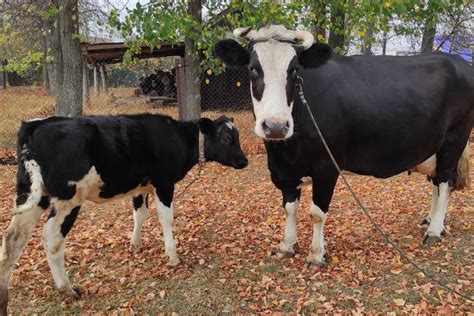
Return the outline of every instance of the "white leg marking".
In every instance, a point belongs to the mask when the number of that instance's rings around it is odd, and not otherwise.
[[[293,246],[297,243],[296,221],[297,211],[299,204],[299,200],[297,199],[293,202],[285,204],[286,217],[285,224],[284,234],[284,238],[279,247],[282,253],[293,254],[294,252]]]
[[[25,203],[16,206],[16,210],[19,214],[13,217],[9,226],[5,231],[3,235],[3,242],[0,255],[0,285],[4,285],[8,288],[9,281],[16,262],[18,261],[25,248],[28,241],[31,237],[33,231],[40,216],[43,212],[42,208],[38,206],[43,190],[43,180],[41,174],[39,165],[33,160],[23,162],[21,161],[18,163],[24,163],[25,170],[31,180],[30,191],[26,199]]]
[[[28,241],[31,237],[33,231],[39,218],[44,210],[35,204],[31,209],[25,209],[24,213],[14,216],[9,226],[3,235],[3,242],[0,255],[0,284],[4,283],[8,288],[10,277],[16,263],[19,259],[26,246]]]
[[[149,213],[147,208],[145,198],[146,200],[146,195],[143,195],[143,203],[141,207],[133,211],[133,215],[134,225],[133,233],[130,241],[131,245],[130,246],[130,251],[136,252],[140,251],[141,247],[142,247],[141,236],[141,232],[142,226],[145,220],[149,217]]]
[[[78,299],[79,295],[72,288],[65,268],[64,259],[64,250],[65,252],[64,238],[61,232],[61,226],[66,218],[77,205],[73,204],[68,201],[58,201],[52,205],[56,210],[56,215],[48,219],[43,228],[43,244],[51,271],[56,285],[59,290],[65,294]]]
[[[180,261],[177,255],[176,244],[173,235],[173,222],[174,218],[173,211],[173,206],[171,202],[170,207],[165,206],[159,199],[157,195],[155,195],[156,199],[158,217],[163,229],[164,242],[165,246],[165,252],[169,257],[169,265],[177,265]]]
[[[324,257],[325,253],[324,232],[324,226],[327,216],[318,206],[313,203],[310,209],[310,213],[311,219],[313,223],[313,236],[309,254],[306,260],[310,263],[318,265],[316,266],[321,266],[325,265],[325,261]]]
[[[444,221],[448,206],[449,202],[450,192],[450,188],[448,182],[444,182],[439,184],[439,196],[436,205],[435,210],[433,214],[431,214],[431,219],[430,224],[426,233],[425,232],[425,236],[433,236],[440,237],[442,232],[444,229]]]
[[[439,190],[438,186],[434,185],[432,185],[432,200],[430,208],[430,212],[426,218],[426,222],[429,224],[431,221],[431,219],[435,213],[436,208],[438,201],[439,194]]]

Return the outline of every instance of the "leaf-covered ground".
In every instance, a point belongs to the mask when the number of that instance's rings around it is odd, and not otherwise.
[[[269,257],[272,250],[280,242],[284,225],[284,213],[279,192],[271,183],[261,141],[252,136],[253,119],[251,113],[234,113],[250,163],[246,169],[238,171],[215,164],[207,164],[202,175],[186,194],[174,201],[175,217],[175,236],[179,243],[177,249],[183,264],[176,268],[168,267],[161,236],[161,228],[155,213],[145,222],[142,235],[144,248],[140,254],[128,253],[129,241],[133,226],[131,200],[124,200],[101,205],[84,203],[79,217],[67,239],[66,262],[71,280],[83,287],[84,293],[82,300],[71,302],[63,301],[55,289],[41,243],[41,227],[48,214],[43,216],[12,277],[9,312],[18,313],[52,313],[133,312],[137,313],[176,312],[180,314],[197,313],[249,313],[275,311],[366,313],[370,312],[429,313],[474,312],[473,304],[445,291],[399,258],[377,233],[364,215],[355,205],[348,191],[340,181],[337,185],[325,231],[331,262],[325,270],[307,270],[304,265],[311,238],[312,228],[308,213],[311,191],[304,187],[298,218],[298,234],[300,253],[291,259],[276,260]],[[474,189],[453,193],[446,221],[448,233],[441,243],[430,248],[419,245],[426,228],[418,225],[427,214],[431,197],[430,185],[423,176],[402,174],[387,180],[356,176],[348,177],[355,190],[382,228],[417,262],[454,288],[469,296],[474,296],[474,245],[472,224],[474,217]],[[0,166],[0,221],[2,230],[8,226],[13,205],[16,166]],[[177,187],[177,194],[197,175],[196,167]],[[474,162],[471,158],[471,170],[474,170]],[[216,113],[205,113],[211,116],[220,115]]]

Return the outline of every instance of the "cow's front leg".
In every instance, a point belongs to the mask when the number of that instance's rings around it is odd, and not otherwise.
[[[436,213],[436,209],[439,195],[439,187],[433,184],[432,187],[432,200],[430,208],[430,211],[426,218],[421,222],[421,225],[429,225],[431,221],[431,219],[434,215]]]
[[[176,243],[173,236],[173,221],[174,219],[172,201],[174,187],[166,190],[160,189],[156,191],[156,199],[157,211],[160,222],[162,226],[165,249],[165,253],[169,256],[169,264],[173,266],[178,265],[180,261],[177,255],[176,247]]]
[[[313,182],[313,202],[309,212],[313,227],[313,232],[312,241],[307,259],[307,264],[308,268],[316,267],[321,268],[325,267],[327,264],[324,237],[324,226],[333,192],[337,179],[337,174],[333,174],[329,175],[326,174],[322,175],[315,175]]]
[[[133,197],[133,203],[134,209],[133,213],[134,227],[132,236],[130,242],[130,252],[138,252],[142,249],[141,235],[141,231],[143,223],[147,219],[149,215],[147,202],[148,196],[147,194],[143,194]]]
[[[80,205],[75,204],[68,201],[61,201],[54,203],[49,217],[43,227],[43,239],[44,247],[50,268],[56,285],[60,292],[69,297],[76,299],[80,298],[81,294],[79,288],[73,288],[70,283],[65,267],[64,256],[65,247],[64,242],[66,236],[72,227],[79,213]]]
[[[284,237],[282,241],[279,246],[279,251],[276,255],[277,258],[285,258],[292,257],[295,253],[297,246],[297,226],[296,228],[297,210],[299,205],[299,201],[301,190],[295,188],[294,190],[283,190],[283,206],[285,210],[286,214],[284,233]]]

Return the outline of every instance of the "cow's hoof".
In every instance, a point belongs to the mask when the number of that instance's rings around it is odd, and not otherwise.
[[[142,248],[141,242],[140,244],[130,244],[129,251],[129,252],[133,253],[137,253],[141,252]]]
[[[324,268],[326,268],[328,264],[324,261],[316,262],[311,262],[307,261],[305,267],[310,270],[326,269]]]
[[[5,316],[7,315],[8,297],[8,287],[4,285],[0,285],[0,314],[1,316]]]
[[[426,218],[422,220],[420,224],[421,225],[429,225],[430,223],[431,218],[430,220],[430,218]]]
[[[77,285],[75,285],[72,287],[64,288],[60,289],[61,294],[67,299],[77,300],[81,298],[82,296],[82,292],[83,292],[81,287]]]
[[[179,265],[180,263],[180,259],[177,257],[173,257],[175,258],[170,258],[169,263],[168,261],[168,265],[173,267]]]
[[[317,260],[314,255],[311,255],[311,254],[307,257],[306,264],[306,268],[311,270],[322,269],[327,268],[329,260],[329,257],[327,253],[325,253],[322,259],[323,260]]]
[[[433,235],[429,235],[427,234],[423,237],[422,242],[422,244],[426,246],[430,246],[435,244],[439,242],[441,242],[441,240],[440,236]]]
[[[278,259],[285,259],[294,257],[297,252],[299,252],[299,247],[298,243],[296,243],[292,246],[288,247],[283,244],[276,250],[271,251],[271,258]]]

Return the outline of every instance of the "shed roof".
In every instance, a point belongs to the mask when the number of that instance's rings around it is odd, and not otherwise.
[[[86,56],[87,62],[92,65],[97,64],[110,64],[122,62],[123,56],[127,50],[127,48],[124,42],[100,43],[87,43],[83,42],[81,45],[81,53]],[[173,56],[184,56],[184,45],[175,45],[167,43],[163,43],[159,48],[152,49],[148,46],[144,45],[141,46],[141,53],[133,55],[134,57],[140,59]]]

